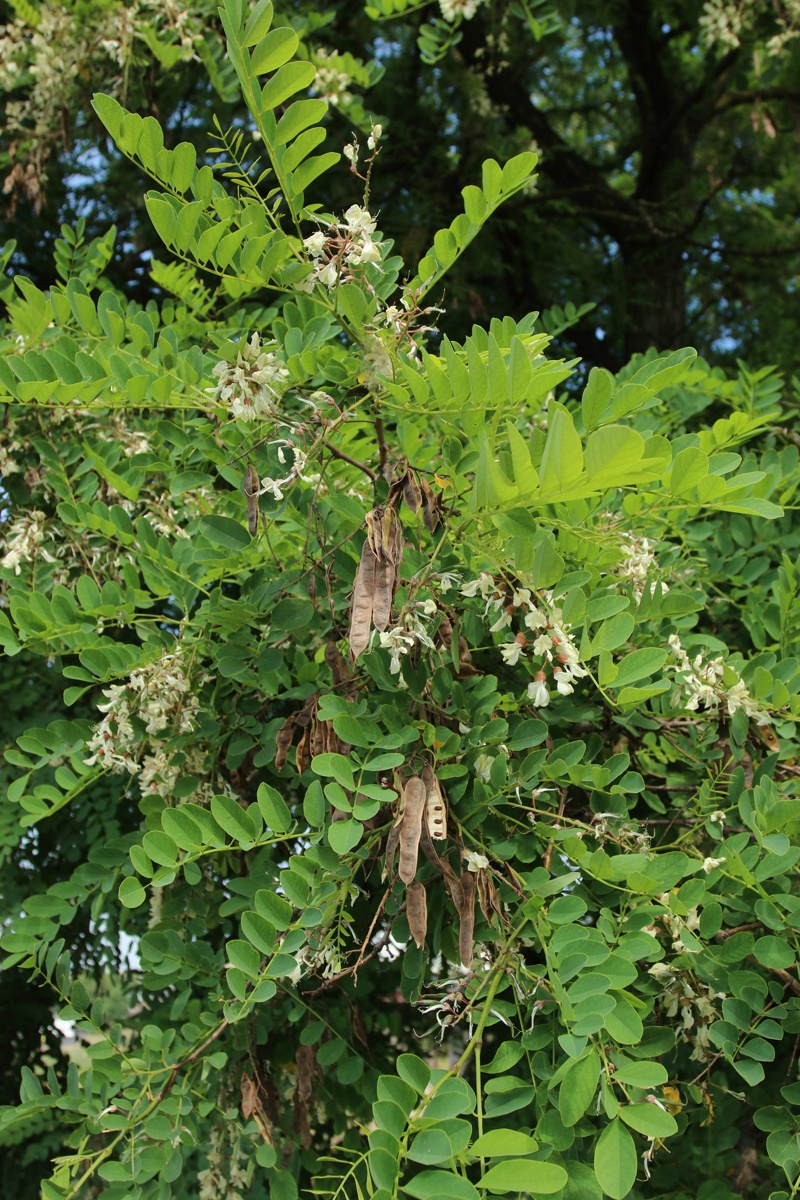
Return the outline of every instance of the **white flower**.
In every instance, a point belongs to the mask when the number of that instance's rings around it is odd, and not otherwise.
[[[354,167],[357,164],[359,148],[357,142],[355,142],[348,144],[343,147],[343,154]]]
[[[544,632],[537,637],[533,643],[533,653],[536,655],[547,655],[548,659],[552,660],[552,638],[550,632]]]
[[[330,289],[336,286],[339,276],[339,272],[334,262],[330,262],[320,271],[317,278],[326,286]]]
[[[283,495],[279,482],[269,477],[264,477],[261,482],[261,494],[270,492],[276,501],[282,501]]]
[[[574,687],[568,674],[564,671],[555,670],[554,677],[556,681],[557,691],[562,695],[566,696],[574,693]]]
[[[500,615],[490,627],[490,632],[497,632],[512,625],[512,616],[503,609],[500,614]]]
[[[433,617],[438,611],[436,603],[433,599],[429,598],[420,604],[420,609],[425,616],[429,617]]]
[[[379,246],[375,243],[366,238],[361,245],[361,247],[356,256],[348,255],[348,260],[354,264],[373,263],[381,263],[381,256]]]
[[[533,607],[527,614],[524,619],[524,623],[526,627],[532,630],[543,629],[547,628],[547,619],[537,608]]]
[[[510,643],[503,644],[499,646],[500,653],[504,660],[508,665],[513,666],[517,664],[523,652],[523,647],[521,643],[516,640]]]
[[[351,205],[344,214],[344,222],[351,234],[363,234],[365,238],[371,238],[377,223],[368,210],[364,209],[357,205]]]
[[[303,242],[304,247],[312,257],[317,258],[321,256],[324,251],[327,240],[328,240],[322,231],[318,231],[313,234],[305,238]]]
[[[488,858],[483,855],[473,851],[465,849],[462,853],[463,860],[466,862],[468,871],[475,873],[479,870],[488,868],[489,864]]]
[[[488,783],[490,779],[490,774],[494,758],[484,753],[480,753],[476,758],[473,769],[478,778]]]
[[[461,595],[467,597],[474,597],[479,593],[486,598],[494,587],[494,580],[489,574],[482,572],[476,580],[473,580],[461,588]]]
[[[716,810],[711,813],[708,819],[709,821],[723,825],[726,820],[726,813],[722,810]]]
[[[451,22],[455,21],[458,17],[468,20],[472,18],[483,0],[440,0],[440,8],[442,15],[447,21]]]
[[[703,871],[708,874],[727,860],[723,857],[719,858],[708,857],[704,859],[702,866]]]
[[[374,151],[379,140],[382,135],[382,125],[378,123],[372,125],[371,133],[368,139],[368,148],[372,151]]]
[[[531,597],[530,589],[524,588],[514,590],[512,598],[512,602],[515,607],[530,607]]]
[[[550,704],[550,696],[545,679],[538,679],[529,684],[527,690],[527,698],[537,707],[544,707]]]
[[[451,589],[456,587],[460,582],[460,576],[454,573],[444,572],[439,575],[439,583],[441,592],[444,593]]]

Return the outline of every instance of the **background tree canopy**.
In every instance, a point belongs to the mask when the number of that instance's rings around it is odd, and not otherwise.
[[[9,1048],[0,1077],[0,1159],[21,1200],[236,1200],[237,1196],[479,1200],[492,1196],[791,1200],[800,1190],[798,717],[800,713],[800,549],[795,367],[798,5],[481,2],[338,4],[47,3],[16,0],[0,44],[4,145],[0,622],[6,724],[0,817],[4,965],[0,1002]]]
[[[479,5],[470,20],[443,21],[437,5],[387,2],[365,12],[352,3],[289,6],[284,10],[322,74],[322,93],[334,102],[326,124],[335,143],[369,132],[368,113],[384,125],[387,135],[372,202],[412,267],[459,206],[461,188],[488,156],[504,158],[532,147],[540,156],[537,185],[506,207],[472,254],[449,277],[444,327],[456,337],[495,311],[520,316],[531,309],[592,302],[596,309],[570,335],[572,347],[589,363],[617,370],[633,352],[691,343],[720,362],[742,357],[794,370],[800,201],[797,162],[800,49],[796,4],[627,1]],[[36,281],[47,281],[53,244],[61,223],[85,215],[92,235],[115,223],[121,232],[109,278],[144,303],[151,292],[146,263],[157,243],[138,197],[136,175],[108,141],[88,103],[93,89],[113,90],[133,111],[159,116],[169,145],[189,136],[206,146],[213,113],[223,125],[246,121],[213,4],[137,4],[17,5],[18,23],[4,40],[7,145],[5,234],[19,239],[26,267]],[[326,204],[348,188],[342,178],[326,191]]]

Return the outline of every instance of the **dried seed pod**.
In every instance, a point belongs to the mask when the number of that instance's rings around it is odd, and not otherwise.
[[[382,551],[383,547],[382,538],[382,523],[384,515],[384,509],[379,506],[368,512],[365,517],[367,528],[367,540],[374,555],[379,561],[382,557]]]
[[[399,519],[395,522],[394,529],[393,559],[396,569],[402,561],[404,552],[404,545],[402,525]]]
[[[417,868],[418,851],[426,798],[425,787],[421,778],[415,775],[410,778],[405,787],[405,801],[399,841],[400,849],[399,875],[405,884],[411,883],[415,876]]]
[[[246,500],[247,515],[249,532],[254,537],[258,533],[259,513],[258,495],[260,488],[260,481],[257,469],[249,463],[242,481],[241,488]]]
[[[317,591],[317,585],[315,572],[312,570],[308,573],[307,580],[307,594],[312,603],[312,606],[315,606]]]
[[[328,642],[326,645],[324,655],[326,663],[331,671],[335,685],[340,686],[352,680],[352,674],[344,658],[335,642]]]
[[[309,729],[309,747],[312,758],[326,752],[326,723],[318,720],[315,715]]]
[[[459,954],[462,965],[467,968],[471,967],[473,955],[474,913],[475,891],[475,883],[474,876],[466,870],[461,876],[462,903],[459,910]]]
[[[491,923],[495,915],[502,921],[502,913],[497,889],[487,871],[482,867],[477,873],[476,878],[478,899],[481,910],[487,922]]]
[[[318,707],[319,693],[312,693],[305,702],[302,709],[295,715],[295,721],[299,728],[306,728],[316,713]]]
[[[402,493],[404,501],[410,510],[416,514],[418,512],[422,502],[422,495],[420,487],[414,474],[411,470],[407,470],[402,479]]]
[[[375,574],[376,558],[367,539],[362,550],[361,560],[356,574],[351,605],[351,617],[349,639],[351,661],[354,663],[367,646],[370,640],[375,584]]]
[[[388,559],[390,563],[395,563],[395,532],[396,528],[395,513],[392,507],[388,506],[383,512],[381,523],[381,545],[382,555],[384,559]]]
[[[309,726],[304,731],[296,749],[296,761],[298,774],[302,774],[310,765],[311,757],[309,749],[310,733]]]
[[[422,478],[421,483],[422,500],[421,504],[423,523],[427,529],[431,532],[435,530],[439,522],[439,508],[438,501],[426,480]]]
[[[287,759],[288,751],[292,743],[294,730],[297,718],[293,715],[287,719],[278,731],[276,738],[276,745],[275,766],[277,770],[281,770],[285,766]]]
[[[415,880],[407,887],[407,897],[406,914],[411,934],[417,946],[423,949],[427,928],[427,902],[425,886],[420,882]]]
[[[446,801],[440,783],[431,769],[427,765],[421,774],[426,787],[426,826],[432,840],[445,840],[447,835],[446,818]]]
[[[459,878],[445,860],[441,860],[443,866],[446,868],[444,872],[444,882],[454,906],[459,915],[464,902],[463,890]]]
[[[375,563],[374,572],[374,590],[372,620],[375,629],[383,632],[387,629],[391,615],[391,604],[393,595],[395,579],[395,566],[385,558]]]

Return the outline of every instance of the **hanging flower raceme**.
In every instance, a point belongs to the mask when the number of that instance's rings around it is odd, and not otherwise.
[[[667,640],[675,661],[674,668],[679,686],[674,700],[690,711],[697,711],[701,708],[716,715],[722,707],[730,717],[741,710],[760,727],[770,724],[770,714],[762,708],[751,694],[743,680],[719,657],[710,661],[698,653],[691,661],[679,638],[673,634]],[[732,677],[734,682],[725,682]]]
[[[249,341],[242,342],[235,363],[220,361],[211,372],[220,379],[217,386],[212,390],[215,398],[230,404],[232,416],[248,422],[276,416],[279,399],[288,386],[289,372],[273,350],[262,349],[260,335],[254,332]]]

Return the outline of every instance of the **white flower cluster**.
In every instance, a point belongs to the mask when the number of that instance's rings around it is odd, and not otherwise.
[[[6,552],[0,562],[0,567],[14,570],[15,575],[21,574],[21,563],[32,560],[44,536],[44,528],[45,514],[38,510],[31,510],[13,523],[5,540]],[[40,556],[47,562],[55,561],[47,551],[39,550]]]
[[[142,792],[161,792],[170,783],[174,783],[181,772],[173,768],[162,738],[157,736],[168,731],[168,736],[189,732],[193,727],[199,704],[197,696],[193,694],[181,660],[181,653],[163,653],[158,660],[133,672],[126,683],[111,686],[103,691],[107,702],[97,706],[105,714],[87,745],[91,755],[86,761],[87,765],[99,764],[116,773],[126,772],[139,776]],[[137,756],[137,735],[132,723],[133,717],[141,720],[151,738],[152,751],[140,761]]]
[[[679,685],[679,695],[686,709],[696,712],[700,707],[715,714],[722,706],[731,716],[741,709],[760,727],[769,724],[770,716],[752,696],[740,677],[730,686],[724,685],[723,680],[726,669],[721,657],[706,661],[700,653],[690,660],[677,635],[671,635],[667,641],[675,659]]]
[[[281,394],[286,390],[289,373],[274,351],[262,349],[259,333],[254,333],[249,341],[244,341],[234,364],[224,361],[217,363],[212,373],[219,378],[219,383],[211,390],[215,398],[231,404],[231,415],[247,422],[275,415]]]
[[[634,594],[639,602],[642,598],[647,576],[658,564],[650,542],[647,538],[639,537],[626,531],[623,535],[622,549],[624,557],[614,570],[618,578],[632,580]],[[663,591],[669,591],[667,585],[662,585]],[[655,584],[651,584],[650,591],[654,590]]]
[[[744,23],[746,4],[729,0],[706,0],[699,21],[702,41],[708,46],[718,46],[725,49],[736,49],[740,44],[740,36]]]
[[[524,660],[529,644],[529,633],[535,634],[530,646],[534,656],[544,661],[527,689],[527,697],[537,708],[549,705],[551,697],[547,681],[547,667],[552,667],[552,676],[559,694],[566,696],[573,693],[576,680],[589,674],[580,664],[578,651],[564,627],[562,610],[554,605],[552,593],[546,590],[540,595],[548,609],[544,613],[533,600],[531,591],[526,588],[515,589],[510,604],[491,576],[483,571],[478,578],[460,588],[461,595],[467,597],[483,596],[486,600],[484,617],[495,617],[489,632],[498,632],[511,627],[515,616],[522,616],[522,624],[528,632],[517,632],[514,640],[500,645],[499,649],[504,661],[511,667]]]
[[[678,1038],[693,1044],[690,1060],[705,1061],[715,1052],[709,1041],[708,1030],[718,1016],[714,1001],[726,999],[726,993],[716,992],[689,973],[681,970],[671,963],[659,962],[650,967],[648,973],[664,987],[659,999],[668,1017],[681,1015],[682,1023],[677,1032]]]
[[[369,263],[377,265],[381,263],[380,247],[373,239],[377,223],[367,209],[354,204],[347,209],[342,220],[335,227],[338,232],[327,236],[321,229],[304,239],[303,246],[314,263],[314,270],[301,284],[302,289],[310,292],[316,283],[320,283],[331,289],[351,275],[347,269]]]
[[[208,1166],[198,1173],[197,1180],[199,1187],[197,1195],[199,1200],[242,1200],[242,1193],[249,1193],[248,1174],[248,1160],[241,1148],[233,1127],[229,1126],[229,1135],[233,1143],[227,1163],[225,1163],[222,1145],[222,1131],[217,1126],[211,1131],[207,1153]]]
[[[317,73],[310,90],[311,94],[319,95],[332,106],[349,105],[353,99],[352,93],[348,90],[352,81],[351,76],[341,68],[341,60],[339,55],[320,48],[313,54]]]
[[[407,655],[417,640],[429,649],[435,649],[433,641],[421,618],[429,619],[437,613],[436,602],[430,599],[413,606],[402,614],[402,624],[378,634],[378,643],[381,647],[390,649],[390,673],[398,675],[398,687],[403,688],[407,686],[400,673],[402,656]]]
[[[465,20],[472,19],[483,0],[440,0],[440,8],[443,18],[450,22],[454,22],[459,17]]]

